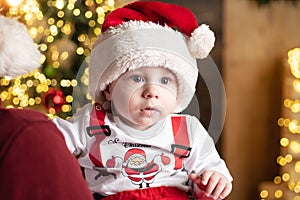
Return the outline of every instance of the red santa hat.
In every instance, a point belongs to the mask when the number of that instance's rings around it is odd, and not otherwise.
[[[132,156],[142,156],[146,161],[146,155],[144,151],[144,150],[136,148],[135,148],[128,150],[125,155],[124,158],[124,162],[125,162],[129,161]]]
[[[143,67],[164,67],[169,69],[176,75],[179,84],[177,96],[178,104],[174,112],[180,112],[188,106],[194,94],[198,75],[198,71],[196,58],[202,59],[207,57],[214,45],[215,39],[214,34],[207,25],[198,26],[197,20],[192,12],[186,8],[177,5],[158,2],[134,2],[111,12],[106,18],[103,24],[102,33],[98,38],[94,45],[90,58],[89,79],[89,92],[93,99],[97,101],[103,98],[102,91],[106,89],[107,85],[114,81],[122,74],[129,70],[134,70]]]
[[[29,34],[26,29],[25,25],[19,22],[14,18],[7,18],[3,16],[0,16],[0,76],[12,76],[14,77],[18,75],[22,75],[33,70],[34,69],[40,66],[40,57],[41,55]]]

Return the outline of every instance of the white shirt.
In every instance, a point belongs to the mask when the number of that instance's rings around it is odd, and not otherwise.
[[[96,192],[105,196],[114,194],[123,191],[149,187],[170,186],[176,187],[182,190],[187,191],[191,189],[191,184],[187,176],[192,172],[201,173],[204,169],[212,170],[222,173],[229,181],[233,180],[224,162],[217,153],[213,141],[197,118],[189,115],[185,115],[187,127],[187,132],[191,150],[189,156],[181,159],[172,153],[172,145],[176,145],[178,141],[174,140],[171,118],[178,115],[169,115],[165,119],[158,122],[147,130],[143,131],[136,130],[126,125],[118,117],[113,117],[110,113],[106,113],[104,123],[111,131],[110,136],[99,134],[92,135],[86,132],[86,128],[90,126],[90,118],[93,108],[93,104],[87,104],[69,120],[65,120],[57,118],[53,120],[64,135],[69,150],[74,154],[80,155],[78,160],[81,166],[84,170],[86,180],[92,192]],[[183,167],[178,169],[178,164]]]

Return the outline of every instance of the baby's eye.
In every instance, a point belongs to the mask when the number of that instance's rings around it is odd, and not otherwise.
[[[163,77],[160,82],[162,83],[160,84],[168,84],[169,82],[169,78],[165,77]]]
[[[135,75],[130,78],[133,80],[133,81],[138,83],[143,81],[143,77],[139,75]]]

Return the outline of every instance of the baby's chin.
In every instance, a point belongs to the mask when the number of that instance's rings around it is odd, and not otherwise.
[[[152,120],[148,122],[136,122],[131,124],[130,126],[135,129],[137,130],[141,130],[142,131],[147,129],[153,126],[157,121],[154,121]]]
[[[157,123],[157,122],[161,120],[160,118],[158,119],[156,119],[144,117],[145,118],[140,118],[137,120],[131,120],[127,121],[128,124],[127,125],[137,130],[141,130],[142,131],[147,129],[151,127]]]

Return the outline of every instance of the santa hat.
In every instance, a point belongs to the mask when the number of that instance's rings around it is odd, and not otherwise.
[[[128,150],[125,155],[124,157],[124,161],[126,162],[130,160],[131,156],[142,156],[146,161],[146,155],[144,151],[144,150],[136,148],[135,148]]]
[[[36,68],[40,66],[40,55],[41,55],[29,34],[26,29],[25,25],[24,25],[19,22],[14,18],[7,18],[3,16],[0,16],[0,76],[11,76],[15,77],[15,76],[24,74],[31,71]]]
[[[198,26],[197,20],[192,12],[186,8],[177,5],[158,2],[134,2],[111,12],[106,18],[102,27],[103,32],[98,38],[94,45],[90,58],[89,79],[89,94],[97,101],[102,98],[102,91],[106,89],[107,85],[114,81],[122,74],[129,70],[134,70],[143,67],[164,67],[169,69],[176,75],[179,84],[178,91],[178,104],[174,112],[180,112],[188,106],[194,94],[198,75],[198,71],[196,58],[206,58],[214,45],[215,39],[214,34],[207,25]]]

